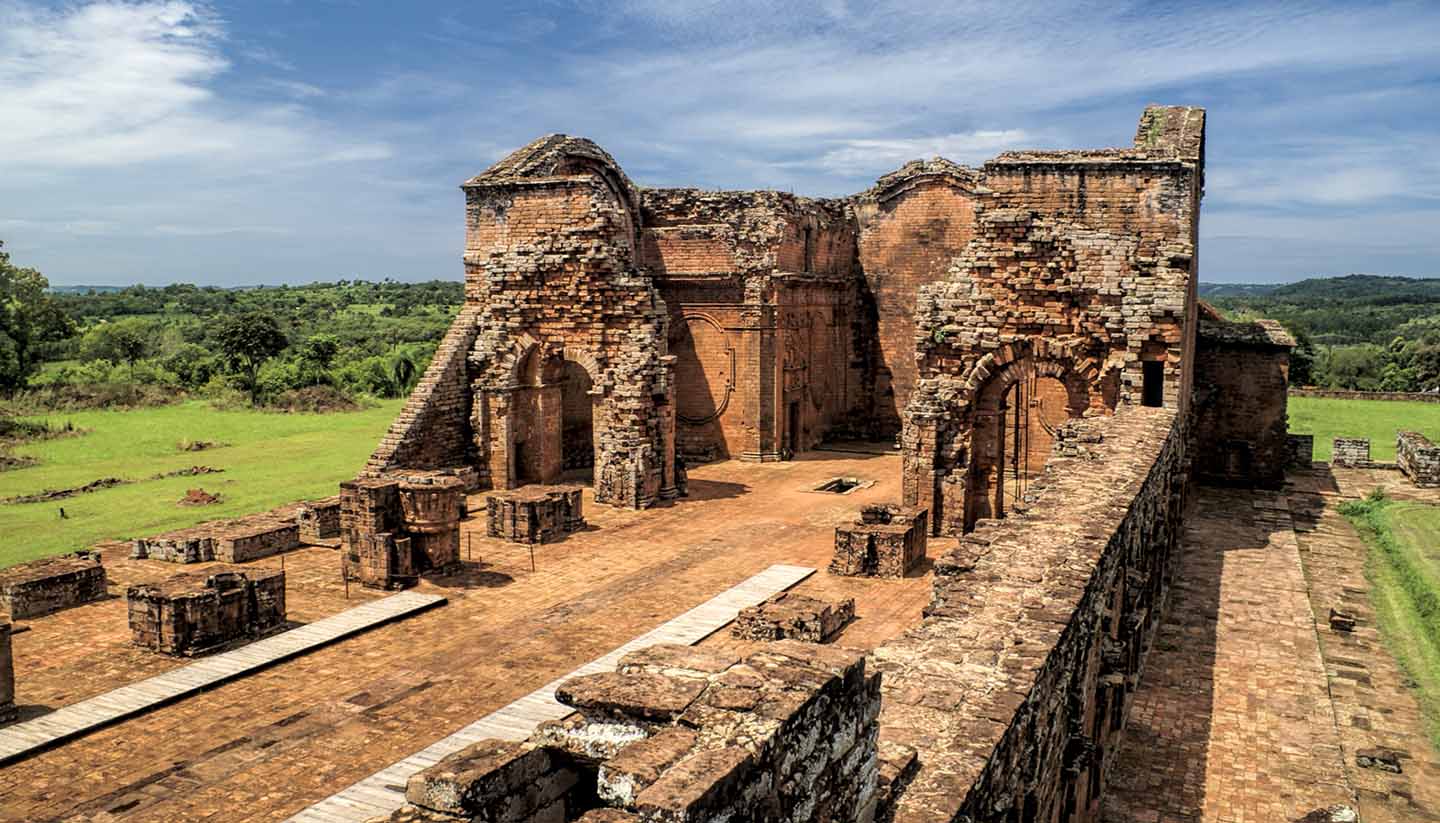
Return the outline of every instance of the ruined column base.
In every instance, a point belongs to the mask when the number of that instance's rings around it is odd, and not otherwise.
[[[487,535],[525,544],[547,543],[560,539],[570,533],[584,528],[582,488],[570,486],[525,486],[517,489],[493,493],[487,496]]]
[[[928,540],[928,512],[924,509],[903,507],[893,504],[866,506],[853,524],[836,527],[835,552],[828,570],[835,575],[902,578],[925,558]]]

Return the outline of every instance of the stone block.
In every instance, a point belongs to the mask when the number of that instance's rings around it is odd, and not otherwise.
[[[736,638],[755,641],[770,641],[790,639],[814,643],[827,643],[834,639],[848,622],[854,618],[854,598],[830,602],[788,592],[780,592],[762,603],[742,610],[732,625],[731,634]]]
[[[562,823],[566,818],[566,795],[577,783],[579,774],[567,758],[547,748],[526,743],[488,739],[467,747],[409,778],[405,790],[406,801],[419,808],[458,816],[463,819],[516,823]]]
[[[1332,441],[1332,461],[1335,465],[1345,467],[1364,467],[1371,463],[1371,455],[1370,440],[1366,438],[1337,438]]]
[[[1423,435],[1415,432],[1404,431],[1397,434],[1397,463],[1401,471],[1418,487],[1427,488],[1440,487],[1440,447],[1436,447],[1430,440]]]
[[[244,572],[222,572],[206,576],[193,574],[179,575],[158,584],[131,586],[126,593],[129,625],[135,645],[170,655],[194,656],[243,640],[252,640],[283,626],[286,612],[285,572],[277,569],[257,569]]]
[[[578,487],[554,486],[525,486],[518,489],[493,493],[487,496],[487,535],[519,543],[532,544],[552,542],[570,533],[584,528],[582,490]]]
[[[642,672],[603,672],[571,678],[558,687],[555,696],[559,702],[577,709],[587,717],[621,716],[646,721],[671,721],[679,717],[704,691],[706,683],[689,678],[680,678]]]
[[[889,504],[865,507],[853,523],[837,527],[835,534],[835,552],[829,567],[830,573],[844,576],[903,577],[925,558],[929,532],[928,511],[922,508],[909,508]]]
[[[299,507],[296,517],[300,539],[307,542],[338,537],[341,532],[341,505],[339,496],[335,495],[327,498],[305,502]]]
[[[27,619],[101,599],[107,595],[106,574],[97,553],[80,552],[75,554],[32,561],[0,570],[0,612],[8,613],[12,619]]]

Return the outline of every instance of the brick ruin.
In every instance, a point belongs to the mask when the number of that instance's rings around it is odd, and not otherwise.
[[[903,577],[924,560],[929,536],[928,511],[922,508],[908,508],[893,504],[865,506],[854,522],[836,527],[834,555],[829,566],[830,573],[844,576]]]
[[[878,740],[879,680],[868,673],[862,652],[783,640],[742,658],[681,646],[653,646],[622,657],[616,671],[572,678],[557,689],[557,698],[578,711],[573,717],[543,726],[525,742],[482,740],[408,779],[405,806],[381,822],[501,820],[517,823],[558,823],[565,820],[683,823],[690,821],[872,821],[883,799],[878,791],[880,767]]]
[[[1227,322],[1208,306],[1201,304],[1196,391],[1196,474],[1207,481],[1277,488],[1283,483],[1285,468],[1295,459],[1287,430],[1289,356],[1296,342],[1276,321],[1262,320],[1245,323]]]
[[[279,569],[248,569],[242,572],[219,572],[206,575],[181,574],[160,583],[129,587],[126,594],[128,619],[133,643],[140,647],[175,656],[192,656],[205,653],[241,640],[251,640],[283,627],[286,615],[285,572]]]
[[[12,633],[13,626],[7,614],[0,614],[0,725],[14,720],[18,714],[18,709],[15,704],[15,682],[13,658]]]
[[[466,479],[444,471],[400,473],[361,478],[340,485],[341,574],[367,587],[387,589],[413,584],[419,575],[428,571],[448,571],[460,563],[460,522],[466,513]]]
[[[1018,502],[1048,456],[1057,425],[1090,412],[1111,413],[1121,405],[1159,405],[1188,412],[1197,369],[1196,232],[1204,179],[1204,111],[1196,108],[1152,106],[1144,112],[1131,148],[1006,153],[975,170],[938,159],[912,162],[848,199],[811,199],[780,192],[637,188],[608,154],[588,140],[553,134],[525,146],[463,185],[466,199],[466,303],[420,384],[366,466],[365,478],[406,470],[472,470],[481,489],[503,490],[570,479],[593,484],[596,502],[639,508],[677,494],[677,460],[782,460],[833,437],[903,437],[905,505],[927,509],[932,534],[960,534]],[[1214,362],[1219,374],[1201,374],[1201,383],[1231,386],[1231,362]],[[1253,449],[1261,476],[1268,468],[1269,440]]]
[[[83,551],[74,554],[37,560],[0,570],[0,613],[7,614],[13,619],[28,619],[107,597],[107,576],[98,554]]]
[[[1418,487],[1440,487],[1440,447],[1436,447],[1427,437],[1415,432],[1400,432],[1397,436],[1397,463],[1400,470]]]

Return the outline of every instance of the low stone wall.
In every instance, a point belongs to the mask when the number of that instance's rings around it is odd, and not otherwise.
[[[783,820],[798,823],[872,820],[880,799],[877,795],[879,679],[866,673],[864,655],[857,651],[781,640],[745,658],[679,645],[649,647],[623,657],[616,671],[573,678],[558,688],[556,697],[579,714],[544,726],[523,743],[483,740],[409,779],[406,794],[409,804],[389,817],[388,821],[495,820],[530,823],[583,819],[595,823],[643,820],[652,823]]]
[[[18,712],[14,702],[15,690],[12,639],[12,625],[8,616],[0,613],[0,724],[14,720]]]
[[[1371,463],[1370,454],[1371,441],[1367,438],[1334,438],[1332,445],[1332,463],[1339,466],[1348,467],[1365,467]]]
[[[184,564],[217,561],[229,563],[242,563],[271,556],[300,547],[301,543],[294,505],[284,508],[231,520],[214,521],[152,537],[135,539],[130,556],[135,559],[152,559]]]
[[[1307,434],[1288,434],[1287,441],[1288,466],[1307,468],[1314,462],[1314,436]]]
[[[0,571],[0,612],[9,614],[12,619],[25,619],[37,617],[62,609],[102,599],[107,595],[107,577],[97,553],[81,552],[75,554],[43,559],[17,565]]]
[[[854,618],[855,606],[853,598],[829,602],[791,592],[781,592],[754,606],[741,610],[731,628],[731,635],[739,639],[754,641],[773,641],[788,639],[816,643],[829,643]]]
[[[1427,437],[1415,432],[1400,432],[1397,437],[1397,463],[1401,471],[1409,477],[1416,486],[1425,487],[1440,487],[1440,447],[1436,447]]]
[[[1023,505],[1004,520],[986,521],[936,562],[933,600],[921,625],[874,650],[870,660],[883,677],[882,736],[917,749],[922,768],[899,799],[894,820],[909,823],[960,820],[1096,820],[1110,756],[1117,749],[1130,695],[1138,682],[1143,657],[1162,612],[1186,497],[1188,432],[1173,410],[1131,407],[1112,417],[1073,421],[1060,428],[1055,452]]]
[[[1373,392],[1363,391],[1320,389],[1291,387],[1288,392],[1289,397],[1308,397],[1338,399],[1397,401],[1440,402],[1440,393]]]
[[[195,574],[179,575],[161,583],[129,587],[127,591],[128,620],[134,644],[166,654],[188,656],[203,653],[239,640],[256,638],[283,625],[286,613],[285,572],[277,569],[256,569],[243,572],[223,572],[203,577]]]
[[[340,497],[337,495],[326,498],[302,503],[297,511],[296,518],[300,540],[309,543],[318,540],[331,539],[339,536],[341,528],[340,508]]]

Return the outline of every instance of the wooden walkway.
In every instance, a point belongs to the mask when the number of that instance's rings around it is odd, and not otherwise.
[[[252,643],[64,707],[34,719],[0,729],[0,765],[23,758],[52,745],[253,672],[365,630],[445,603],[447,599],[439,595],[407,592],[385,597],[288,631]]]
[[[409,777],[467,746],[487,738],[524,740],[543,722],[563,718],[574,711],[552,697],[558,685],[575,676],[613,670],[622,656],[635,649],[662,643],[695,644],[735,619],[740,610],[793,586],[813,574],[815,569],[789,565],[774,565],[695,608],[630,641],[611,652],[567,674],[404,759],[293,816],[286,823],[356,823],[389,814],[404,804],[404,788]]]

